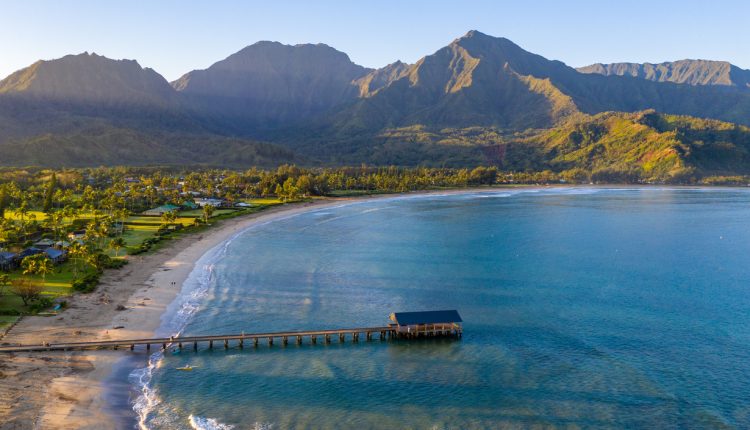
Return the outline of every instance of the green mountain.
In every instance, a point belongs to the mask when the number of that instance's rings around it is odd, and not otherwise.
[[[620,63],[604,64],[598,63],[576,69],[582,73],[610,76],[626,76],[659,82],[670,82],[679,84],[698,85],[714,85],[732,87],[739,89],[750,90],[750,70],[745,70],[724,61],[696,60],[681,60],[673,62],[666,62],[657,64],[647,63]]]
[[[650,110],[636,113],[604,113],[529,137],[509,141],[504,155],[511,165],[520,159],[524,162],[535,159],[537,169],[548,168],[557,171],[576,169],[615,175],[633,175],[652,180],[668,180],[698,173],[706,175],[750,174],[750,128],[730,123],[683,116],[660,114]],[[519,150],[524,157],[518,157],[513,152]]]
[[[132,165],[155,164],[195,164],[243,166],[251,164],[272,165],[298,158],[288,149],[243,138],[226,137],[209,132],[206,121],[191,114],[180,96],[161,75],[130,60],[114,60],[94,54],[84,53],[50,61],[40,61],[11,75],[0,82],[0,158],[2,165],[85,166],[128,164]]]
[[[140,165],[202,165],[216,167],[276,166],[285,163],[308,163],[305,159],[294,154],[291,150],[271,144],[242,139],[208,135],[138,131],[131,128],[118,128],[111,126],[102,126],[67,134],[45,134],[22,140],[8,142],[0,147],[3,165],[10,166],[87,167],[93,166]]]
[[[750,125],[750,93],[742,70],[721,62],[679,62],[656,65],[597,65],[579,70],[526,51],[509,40],[472,31],[411,65],[398,61],[375,71],[353,64],[347,55],[323,44],[285,45],[274,42],[258,42],[203,70],[192,71],[170,84],[155,72],[129,60],[113,60],[90,53],[38,62],[0,81],[0,163],[7,165],[185,164],[197,163],[239,166],[297,161],[309,164],[383,164],[448,166],[495,164],[508,169],[595,170],[632,173],[660,180],[686,174],[746,172],[746,128],[735,124]]]
[[[421,127],[392,129],[379,136],[380,144],[372,151],[372,157],[386,165],[387,161],[402,160],[404,164],[415,164],[413,157],[424,157],[434,161],[423,164],[440,166],[448,153],[453,165],[496,165],[505,170],[570,172],[571,177],[592,172],[600,178],[613,181],[624,180],[677,181],[693,176],[714,175],[750,174],[750,128],[732,123],[684,116],[660,114],[652,110],[632,113],[606,112],[591,116],[585,115],[552,128],[509,134],[493,128],[478,127],[431,130]]]

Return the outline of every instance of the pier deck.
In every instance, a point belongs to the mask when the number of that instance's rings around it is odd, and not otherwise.
[[[436,337],[461,337],[462,333],[461,326],[454,324],[432,324],[416,330],[402,331],[395,325],[373,327],[321,330],[273,332],[264,333],[192,336],[164,338],[124,339],[98,341],[55,343],[46,343],[42,345],[6,345],[0,346],[0,353],[55,351],[71,351],[105,349],[128,349],[132,351],[138,349],[151,350],[152,346],[164,349],[171,347],[191,347],[195,350],[199,349],[199,344],[208,344],[208,348],[214,348],[214,342],[218,342],[224,348],[229,348],[232,341],[236,347],[244,348],[246,341],[252,342],[252,346],[258,346],[259,342],[267,342],[270,347],[276,339],[286,346],[290,340],[301,345],[306,337],[311,343],[316,345],[319,337],[322,342],[329,343],[335,338],[341,343],[345,342],[347,337],[353,342],[358,342],[361,334],[369,342],[376,334],[379,340],[393,338],[414,339]]]

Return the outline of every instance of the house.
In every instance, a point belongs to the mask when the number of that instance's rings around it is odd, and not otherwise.
[[[18,256],[16,253],[8,252],[0,252],[0,270],[6,271],[10,271],[18,267]]]
[[[72,241],[81,241],[85,239],[86,235],[86,230],[78,230],[76,231],[71,232],[68,234],[68,238]]]
[[[43,250],[54,246],[55,245],[55,241],[50,239],[43,239],[34,243],[33,246],[35,247]]]
[[[221,199],[209,198],[196,198],[195,203],[201,207],[207,206],[220,207],[225,205],[226,201]]]
[[[29,256],[31,256],[44,253],[45,251],[41,249],[35,247],[31,247],[25,249],[18,254],[18,257],[19,261],[20,261]]]
[[[59,249],[66,249],[70,247],[71,245],[71,243],[67,241],[62,240],[55,243],[55,247]]]
[[[49,248],[44,251],[49,259],[55,264],[59,264],[65,261],[67,254],[65,251],[53,248]]]
[[[396,324],[391,324],[398,336],[416,337],[430,333],[441,332],[455,333],[455,335],[460,337],[462,332],[462,320],[459,314],[456,310],[441,310],[439,311],[405,312],[392,313],[389,319]]]
[[[199,209],[197,208],[201,207],[197,204],[191,201],[186,201],[182,203],[181,204],[182,208],[189,210]]]
[[[161,206],[144,211],[142,215],[153,216],[160,216],[165,213],[172,212],[180,210],[180,206],[170,204],[166,204]]]

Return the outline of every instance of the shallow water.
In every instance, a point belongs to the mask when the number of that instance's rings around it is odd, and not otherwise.
[[[166,354],[143,379],[150,402],[141,401],[140,412],[148,428],[463,428],[548,427],[623,428],[750,428],[750,207],[750,191],[742,189],[674,189],[670,188],[528,190],[376,200],[306,213],[250,229],[203,259],[185,289],[193,291],[173,305],[164,333],[182,330],[184,334],[229,333],[382,325],[391,311],[456,308],[465,320],[462,341],[384,342],[279,346]],[[173,370],[188,363],[196,368],[192,373]]]

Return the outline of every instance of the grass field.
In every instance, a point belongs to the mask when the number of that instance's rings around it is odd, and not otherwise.
[[[193,209],[195,210],[180,211],[179,214],[180,216],[189,217],[196,217],[201,218],[203,217],[203,213],[202,209]],[[233,209],[216,209],[212,215],[214,217],[234,212],[237,210]]]
[[[129,217],[125,221],[126,225],[129,224],[152,224],[157,226],[163,224],[161,217],[151,216],[134,215]],[[178,216],[175,221],[175,223],[180,223],[186,226],[191,225],[195,222],[195,217],[189,216]],[[184,215],[181,212],[180,215]]]
[[[247,203],[261,205],[274,205],[283,203],[282,201],[276,198],[258,198],[256,199],[251,199],[243,200]]]
[[[160,217],[136,215],[128,218],[125,222],[123,236],[126,247],[119,251],[119,257],[123,256],[129,251],[138,250],[145,241],[156,237],[159,228],[163,223]],[[52,299],[73,294],[72,284],[74,280],[73,262],[69,261],[55,267],[54,273],[47,274],[42,296]],[[195,225],[195,220],[203,215],[201,210],[181,212],[175,222],[187,227],[162,237],[163,240],[150,247],[149,252],[156,250],[172,239],[199,232],[212,227],[204,225]],[[222,220],[261,211],[267,208],[282,203],[276,199],[255,199],[247,202],[255,204],[252,208],[240,209],[218,209],[213,213],[211,225],[218,223]],[[5,293],[0,298],[0,313],[15,312],[27,313],[31,310],[22,304],[22,300],[9,292],[9,288],[5,288]],[[16,316],[6,317],[0,316],[0,334],[4,325],[8,325],[15,321]],[[24,276],[17,270],[10,274],[12,279]],[[105,254],[114,257],[114,250],[105,249]],[[37,220],[43,219],[44,214],[36,210]],[[35,281],[41,283],[41,276],[30,276]],[[6,216],[13,218],[15,214],[6,211]],[[85,273],[79,273],[79,279]],[[107,238],[107,242],[114,238]]]
[[[43,297],[54,299],[61,296],[65,296],[69,295],[73,292],[72,285],[74,278],[73,261],[68,261],[55,267],[54,272],[47,275],[42,294]],[[0,296],[0,312],[16,310],[22,312],[27,312],[28,308],[24,306],[22,300],[18,297],[10,293],[10,287],[6,287],[4,295]],[[38,275],[24,275],[19,270],[9,273],[12,280],[23,277],[27,277],[38,283],[42,283],[42,277]],[[82,270],[78,274],[80,278],[85,274]]]

